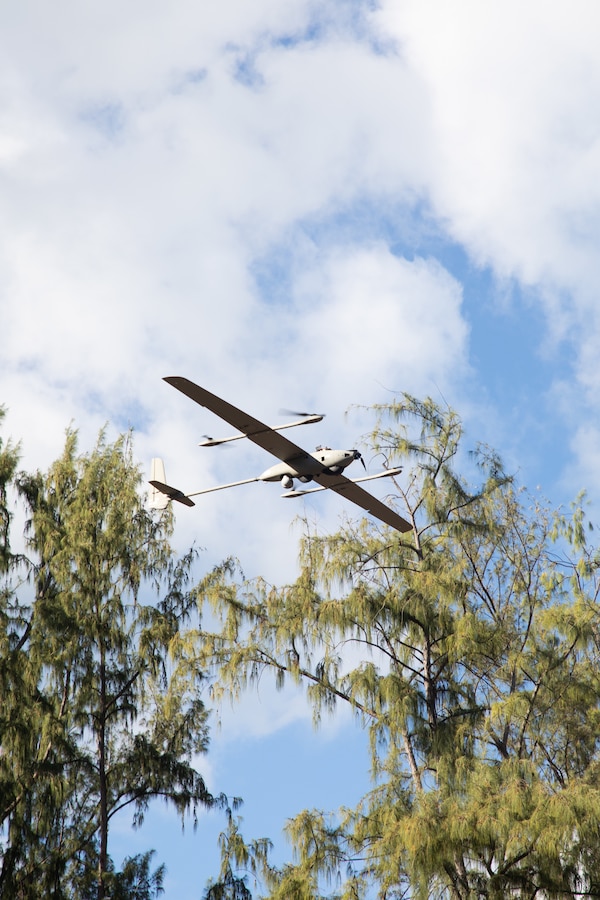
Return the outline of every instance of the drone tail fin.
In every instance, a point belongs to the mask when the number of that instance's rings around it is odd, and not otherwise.
[[[149,505],[151,509],[161,510],[166,508],[170,501],[176,500],[188,506],[195,506],[194,502],[187,497],[183,492],[165,483],[165,470],[162,458],[153,458],[151,465],[151,475],[150,484],[152,488],[150,494]]]

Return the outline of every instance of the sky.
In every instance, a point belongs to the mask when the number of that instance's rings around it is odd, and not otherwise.
[[[168,481],[188,491],[259,474],[272,460],[257,447],[197,448],[203,434],[226,435],[231,430],[162,381],[164,375],[184,375],[264,421],[275,423],[282,407],[328,413],[323,422],[294,433],[299,443],[357,447],[371,420],[359,407],[387,401],[401,390],[449,404],[464,418],[467,444],[485,441],[499,451],[510,471],[559,506],[586,488],[592,515],[600,497],[600,54],[600,7],[595,0],[447,3],[442,0],[188,0],[19,1],[0,9],[0,403],[7,411],[2,437],[21,441],[23,469],[47,468],[60,453],[68,426],[79,428],[81,449],[90,448],[106,422],[112,435],[134,427],[136,456],[148,472],[152,456],[164,457]],[[314,732],[302,695],[280,695],[266,683],[223,714],[202,767],[212,788],[242,795],[245,836],[270,836],[285,859],[280,836],[285,819],[305,807],[333,808],[356,801],[368,779],[364,736],[343,714]],[[333,495],[282,503],[276,486],[253,484],[202,498],[194,509],[178,510],[175,539],[182,551],[196,541],[206,568],[233,553],[246,573],[280,585],[294,579],[302,515],[324,534],[358,512]],[[167,867],[166,897],[193,900],[219,868],[215,835],[224,824],[205,817],[195,833],[160,807],[136,834],[120,821],[115,857],[153,847]]]

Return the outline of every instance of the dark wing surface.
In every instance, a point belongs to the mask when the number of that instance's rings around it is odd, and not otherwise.
[[[325,473],[313,475],[313,480],[322,486],[334,491],[354,503],[385,523],[403,533],[412,530],[412,525],[389,507],[355,483],[343,475],[332,475]]]
[[[163,379],[200,405],[208,409],[245,435],[250,440],[284,462],[301,459],[308,458],[309,454],[304,450],[270,427],[230,404],[184,377],[170,376]]]
[[[150,484],[155,488],[170,498],[190,507],[193,507],[195,504],[190,498],[181,491],[160,481],[154,480],[150,480]]]

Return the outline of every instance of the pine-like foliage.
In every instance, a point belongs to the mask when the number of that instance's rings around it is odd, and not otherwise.
[[[305,683],[316,719],[340,703],[348,703],[371,737],[373,787],[357,807],[330,815],[322,810],[302,812],[286,827],[297,859],[282,869],[270,868],[265,853],[224,842],[224,873],[240,859],[258,875],[260,895],[276,900],[317,900],[331,883],[338,900],[410,898],[472,898],[600,896],[600,624],[598,556],[587,547],[582,508],[576,504],[571,518],[556,514],[515,487],[496,455],[483,446],[468,455],[461,448],[462,426],[455,412],[406,395],[397,403],[378,409],[371,445],[392,465],[404,465],[393,500],[415,528],[405,536],[371,522],[349,523],[333,536],[320,537],[307,530],[301,546],[302,573],[294,585],[277,590],[261,583],[237,584],[225,568],[199,585],[199,596],[212,605],[222,627],[195,636],[198,666],[214,666],[216,692],[236,694],[271,669],[282,687],[287,680]]]
[[[0,656],[0,895],[11,898],[151,898],[162,892],[163,869],[150,873],[150,853],[126,861],[122,872],[115,872],[109,849],[110,824],[118,813],[129,807],[138,826],[152,798],[161,797],[184,814],[224,802],[209,793],[191,758],[207,749],[207,714],[200,696],[202,673],[185,671],[169,656],[169,647],[184,628],[193,604],[187,585],[194,553],[176,560],[168,540],[173,526],[169,511],[157,517],[143,507],[140,473],[133,461],[129,435],[109,444],[102,433],[92,453],[79,454],[76,433],[68,432],[64,452],[47,473],[19,477],[18,488],[29,513],[27,536],[29,563],[20,567],[29,579],[29,584],[8,583],[3,598]],[[0,459],[0,472],[15,472]]]
[[[9,441],[5,446],[0,437],[0,573],[6,573],[11,564],[12,556],[10,549],[10,527],[11,517],[8,505],[7,494],[9,488],[14,479],[19,459],[18,447],[14,447]],[[0,405],[0,426],[5,415],[5,410]]]

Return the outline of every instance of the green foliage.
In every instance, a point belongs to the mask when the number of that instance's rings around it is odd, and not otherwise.
[[[154,850],[134,857],[127,858],[124,862],[122,871],[115,876],[110,887],[110,895],[113,900],[150,900],[164,893],[163,883],[165,872],[165,867],[161,866],[154,872],[150,872],[150,863]]]
[[[234,819],[229,811],[228,816],[227,830],[220,835],[220,842],[222,860],[221,871],[218,880],[209,882],[207,889],[203,896],[203,900],[252,900],[252,894],[247,885],[249,875],[255,876],[260,871],[268,869],[268,853],[271,848],[271,844],[266,838],[247,844],[243,839],[239,830],[239,821]],[[243,875],[234,874],[240,871],[248,873]]]
[[[373,787],[357,807],[331,816],[322,811],[303,811],[286,827],[297,860],[278,870],[255,858],[266,898],[316,900],[329,885],[336,898],[450,897],[454,898],[565,897],[579,891],[598,896],[600,876],[600,678],[599,555],[589,548],[581,498],[566,518],[515,487],[496,454],[481,445],[469,456],[461,450],[462,425],[454,412],[405,395],[399,402],[379,408],[371,445],[391,464],[405,466],[396,487],[402,515],[414,524],[413,534],[403,535],[365,520],[324,538],[307,531],[301,544],[301,575],[294,584],[277,590],[261,582],[239,584],[230,566],[213,573],[198,586],[198,599],[211,605],[221,627],[189,637],[188,652],[202,669],[213,666],[215,696],[237,695],[270,670],[282,688],[288,680],[306,685],[316,722],[342,702],[348,703],[370,735]],[[231,854],[225,846],[224,858],[235,872]]]
[[[201,698],[204,677],[170,655],[171,648],[186,627],[195,605],[188,586],[195,553],[175,560],[169,541],[173,525],[170,511],[157,517],[143,507],[140,472],[133,461],[129,435],[109,444],[102,433],[90,454],[79,454],[76,433],[68,432],[64,452],[46,474],[20,475],[16,485],[29,513],[26,534],[30,560],[20,559],[20,582],[6,582],[2,596],[0,644],[0,895],[10,897],[150,898],[161,894],[164,868],[150,872],[150,853],[127,860],[121,872],[115,872],[109,852],[109,828],[116,814],[131,809],[134,825],[141,825],[150,800],[159,797],[195,819],[199,808],[224,805],[225,797],[213,797],[191,762],[195,754],[206,752],[208,741],[207,714]],[[0,461],[0,474],[14,479],[15,459],[10,447]]]
[[[19,459],[18,447],[14,447],[10,441],[4,446],[0,438],[0,573],[6,572],[9,567],[11,558],[9,538],[11,517],[7,504],[7,491],[14,479]],[[4,407],[0,407],[0,426],[5,415]]]

